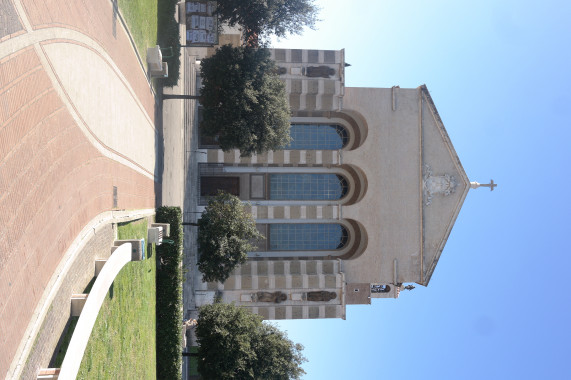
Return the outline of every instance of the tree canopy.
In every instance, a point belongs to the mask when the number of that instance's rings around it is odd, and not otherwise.
[[[300,366],[307,360],[302,354],[303,346],[288,339],[287,334],[270,324],[262,322],[262,318],[243,308],[228,304],[217,303],[200,307],[198,324],[196,330],[197,339],[200,346],[198,352],[199,359],[198,370],[202,378],[222,380],[229,379],[297,379],[306,372]]]
[[[289,140],[290,111],[283,82],[277,77],[275,63],[271,60],[269,51],[265,48],[235,47],[224,45],[212,56],[201,61],[201,76],[203,86],[200,91],[200,102],[203,107],[203,120],[200,125],[201,132],[209,136],[218,136],[220,147],[225,151],[236,148],[240,150],[242,156],[249,156],[253,153],[260,153],[286,146]]]
[[[218,0],[217,12],[221,22],[225,22],[232,26],[237,24],[243,27],[246,41],[253,39],[257,41],[258,35],[263,37],[269,34],[273,34],[279,37],[283,37],[289,34],[301,34],[304,27],[314,28],[317,20],[318,7],[314,5],[314,0]]]
[[[245,262],[247,258],[247,252],[257,249],[251,244],[251,240],[264,238],[256,228],[254,218],[246,211],[242,202],[235,196],[220,191],[216,196],[211,199],[198,222],[198,266],[203,275],[203,281],[225,281],[235,267]]]

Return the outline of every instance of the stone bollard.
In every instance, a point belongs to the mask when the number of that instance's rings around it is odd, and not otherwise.
[[[139,261],[145,259],[145,239],[130,239],[128,240],[115,240],[114,245],[116,247],[118,247],[125,243],[132,243],[132,261]]]

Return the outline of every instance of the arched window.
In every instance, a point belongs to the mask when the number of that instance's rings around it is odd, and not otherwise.
[[[372,284],[371,287],[371,293],[386,293],[390,292],[391,288],[389,285],[376,285]]]
[[[286,149],[297,150],[335,150],[343,148],[347,143],[349,138],[346,130],[343,126],[336,124],[291,124],[290,129],[290,136],[292,140]]]
[[[337,200],[342,198],[347,193],[348,187],[346,179],[339,175],[328,173],[323,173],[301,174],[296,173],[294,174],[270,174],[270,200]]]
[[[327,251],[340,249],[344,247],[348,239],[348,232],[342,225],[329,223],[311,224],[303,224],[294,223],[290,224],[269,224],[269,249],[272,251],[305,251],[310,250]]]

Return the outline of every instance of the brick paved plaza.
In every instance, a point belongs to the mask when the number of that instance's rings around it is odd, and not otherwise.
[[[0,322],[0,378],[10,377],[9,371],[30,322],[56,268],[82,229],[100,214],[112,210],[154,208],[160,195],[156,193],[158,178],[155,157],[156,142],[161,136],[154,126],[155,98],[127,34],[114,19],[112,2],[108,0],[1,0],[0,8]],[[118,194],[116,208],[113,199],[114,186]],[[101,246],[101,239],[93,244]]]

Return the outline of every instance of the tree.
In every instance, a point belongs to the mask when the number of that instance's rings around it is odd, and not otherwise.
[[[201,307],[199,313],[199,319],[196,331],[197,340],[200,346],[198,350],[198,370],[203,379],[298,379],[304,372],[301,366],[306,359],[302,354],[303,346],[288,339],[287,334],[270,324],[262,322],[262,318],[243,308],[228,304],[217,303]]]
[[[247,47],[233,47],[225,44],[212,56],[203,60],[201,64],[201,75],[203,86],[200,91],[200,102],[203,107],[203,120],[200,126],[202,133],[211,136],[218,136],[220,147],[225,151],[236,148],[240,149],[241,156],[249,156],[253,153],[260,153],[281,148],[289,143],[290,111],[283,82],[277,76],[275,63],[271,60],[269,50],[264,48],[258,49]]]
[[[198,251],[199,255],[198,266],[203,275],[203,281],[225,281],[235,267],[245,262],[247,258],[247,251],[254,251],[256,247],[251,244],[252,239],[258,240],[263,238],[256,228],[254,219],[245,209],[243,203],[235,196],[220,191],[216,196],[211,199],[198,222]]]
[[[313,0],[218,0],[217,12],[220,22],[225,22],[232,26],[238,24],[244,28],[244,36],[247,41],[257,41],[259,35],[264,36],[268,34],[273,34],[279,37],[284,37],[288,34],[300,34],[305,26],[309,27],[313,29],[317,20],[318,7],[315,6]]]

